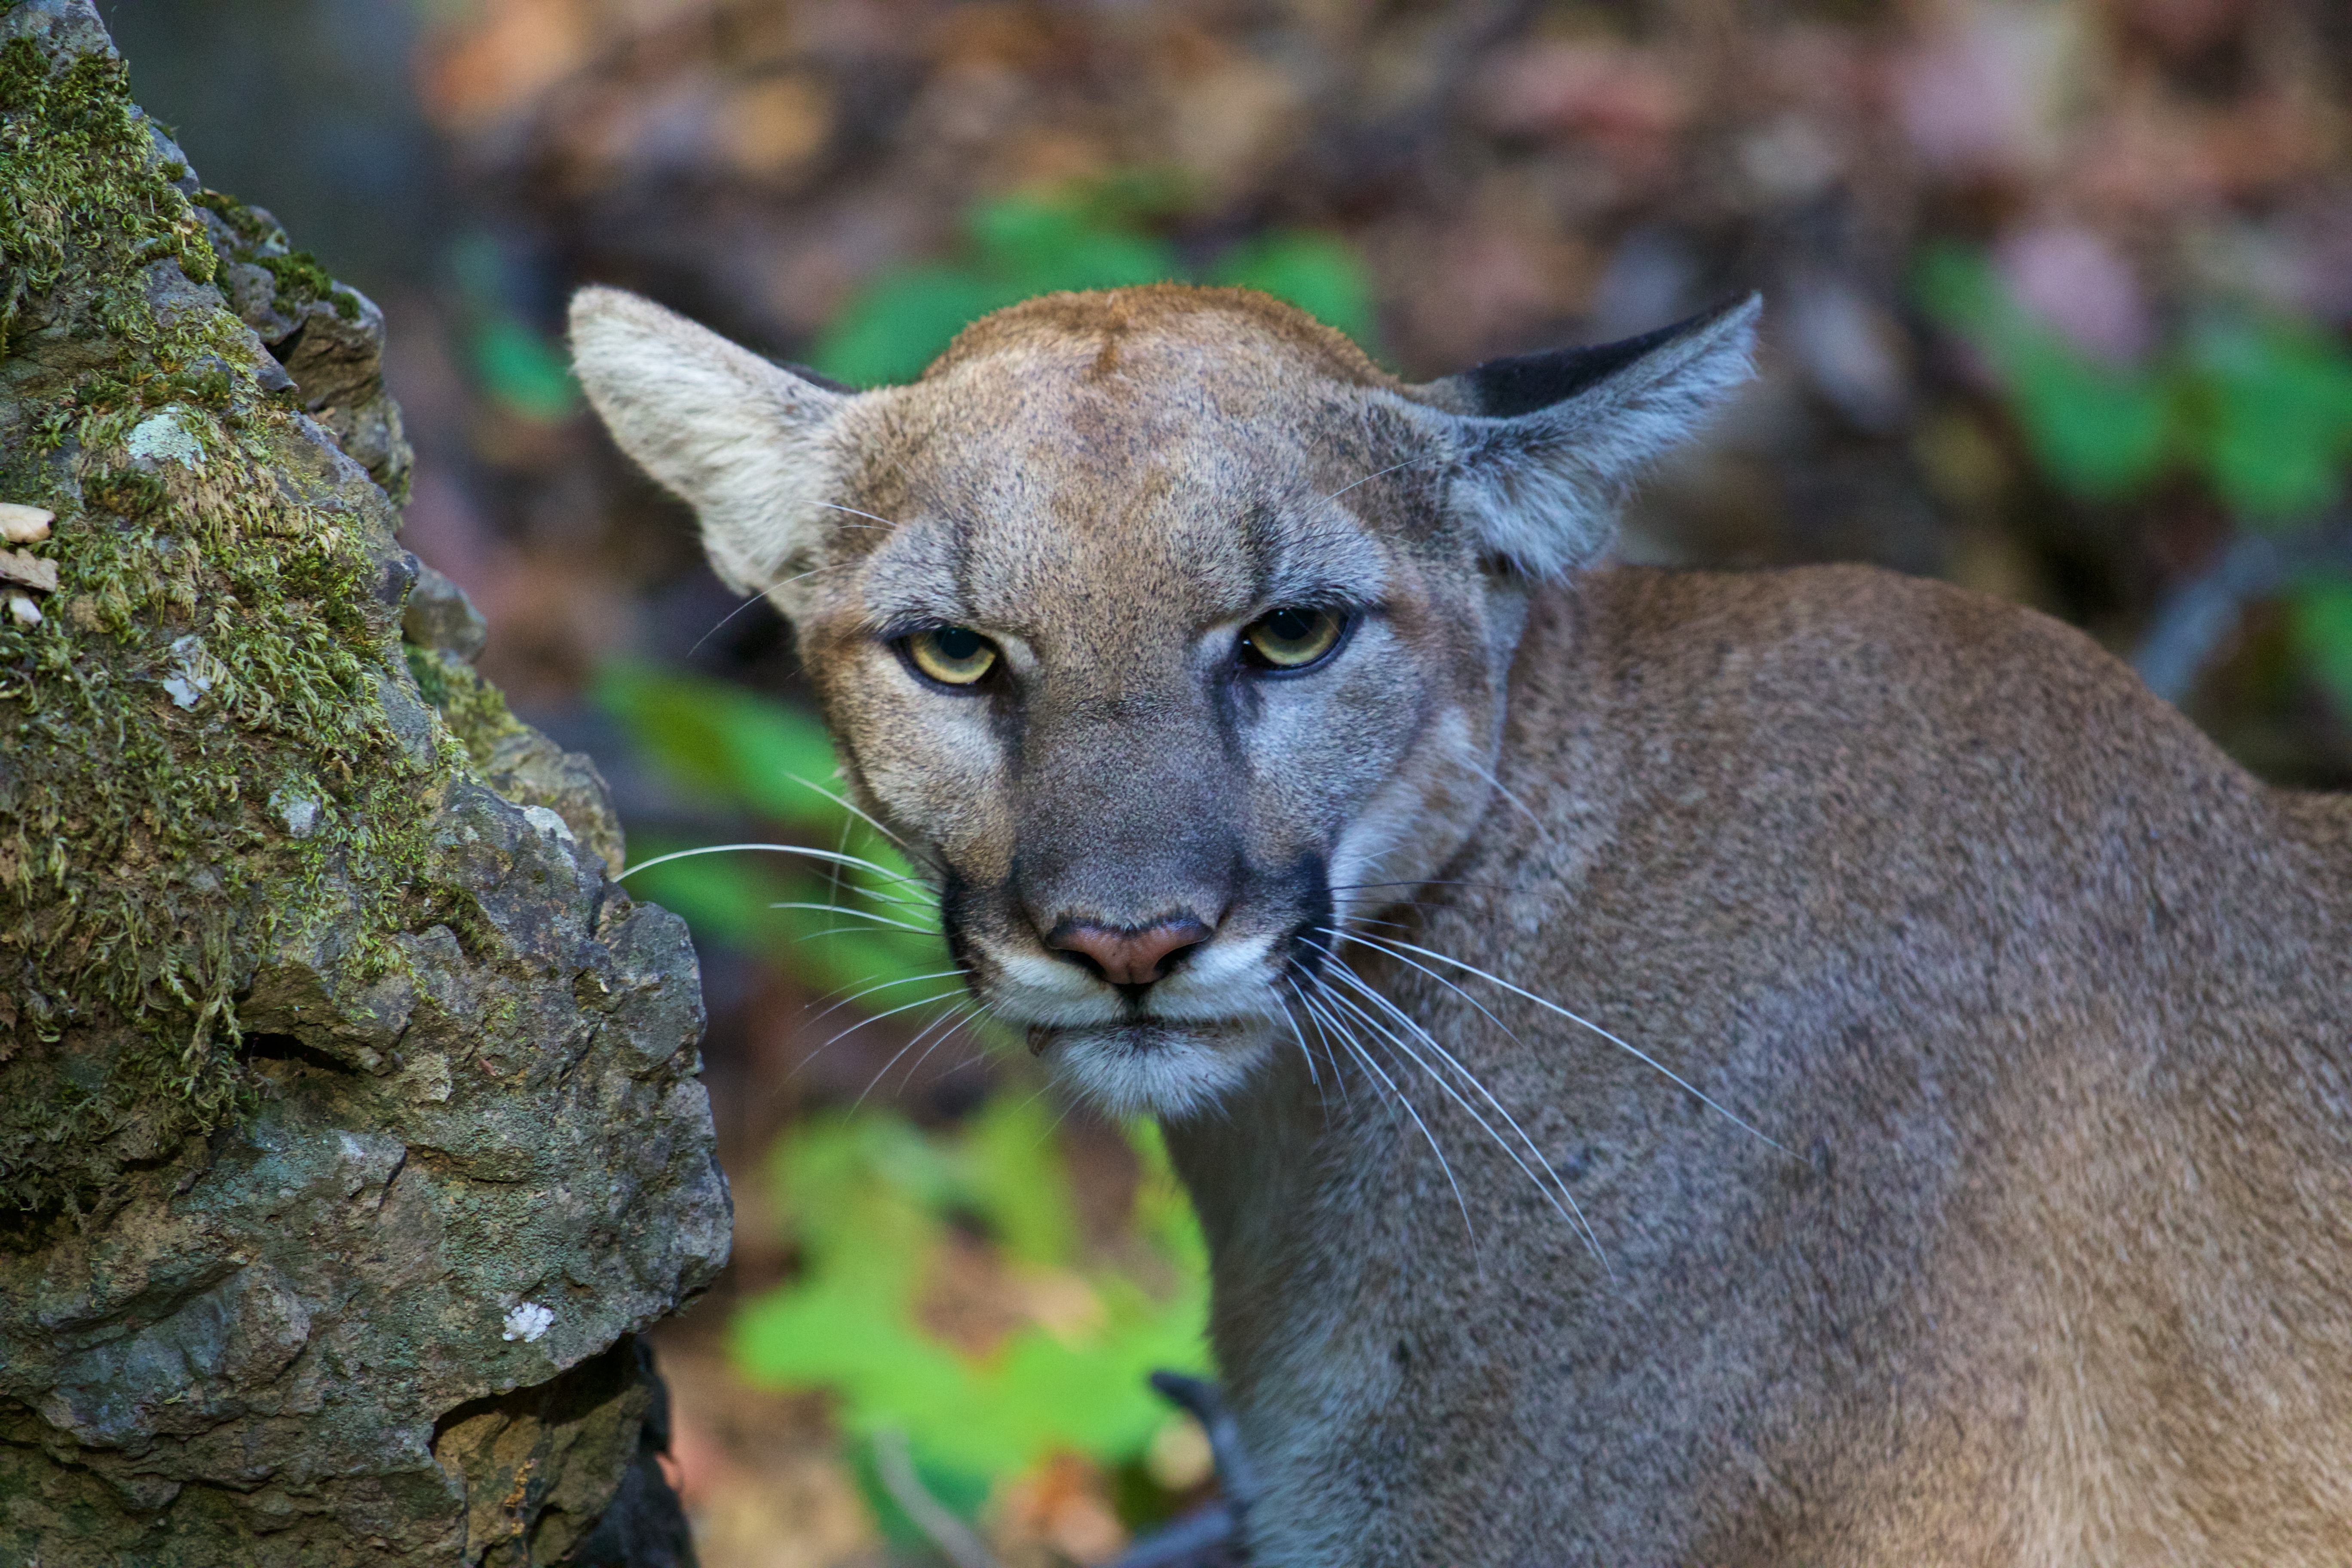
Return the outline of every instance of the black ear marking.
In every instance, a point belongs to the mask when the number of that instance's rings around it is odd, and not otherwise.
[[[1494,359],[1461,374],[1457,380],[1471,393],[1478,416],[1496,418],[1513,417],[1553,405],[1580,393],[1662,345],[1738,308],[1745,300],[1736,300],[1700,312],[1669,325],[1626,340]]]

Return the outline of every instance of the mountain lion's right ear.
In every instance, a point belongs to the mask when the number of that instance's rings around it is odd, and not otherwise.
[[[1436,408],[1435,458],[1447,506],[1481,535],[1492,554],[1531,576],[1556,577],[1592,561],[1610,545],[1623,498],[1641,469],[1687,437],[1752,374],[1750,359],[1761,298],[1753,295],[1735,304],[1622,342],[1498,360],[1410,391],[1417,402]]]
[[[663,486],[690,504],[699,519],[706,551],[719,577],[742,593],[758,595],[777,586],[784,565],[816,542],[840,471],[836,449],[839,415],[856,394],[793,374],[639,296],[616,289],[590,286],[574,294],[570,310],[570,336],[576,372],[591,401],[618,446]]]

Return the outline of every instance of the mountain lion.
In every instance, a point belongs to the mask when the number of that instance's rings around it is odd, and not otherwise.
[[[719,572],[791,618],[858,805],[909,847],[975,996],[1101,1106],[1158,1114],[1212,1243],[1214,1351],[1262,1489],[1246,1522],[1255,1563],[1805,1568],[2352,1563],[2352,804],[2262,786],[2082,635],[2033,613],[1936,584],[1844,566],[1728,576],[1601,564],[1626,484],[1747,376],[1754,300],[1629,342],[1496,362],[1447,380],[1405,385],[1304,315],[1252,293],[1167,286],[1037,299],[972,325],[915,384],[855,393],[774,365],[628,293],[589,289],[572,307],[579,374],[621,447],[695,508]]]

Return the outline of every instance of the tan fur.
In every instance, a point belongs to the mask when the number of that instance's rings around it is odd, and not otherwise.
[[[1858,568],[1734,576],[1587,568],[1599,508],[1738,375],[1748,315],[1712,317],[1539,409],[1510,405],[1496,375],[1402,387],[1295,312],[1245,296],[1161,289],[1055,298],[992,318],[911,387],[807,397],[642,303],[600,290],[575,310],[583,378],[630,450],[698,505],[718,557],[806,574],[781,589],[861,802],[908,839],[935,876],[976,993],[1105,1103],[1157,1108],[1213,1246],[1215,1350],[1265,1490],[1248,1521],[1255,1563],[2012,1568],[2074,1563],[2313,1565],[2352,1559],[2352,805],[2260,786],[2078,633],[1994,601]],[[1139,1000],[1056,960],[1041,932],[1069,912],[1118,927],[1196,912],[1217,935]],[[1323,593],[1374,610],[1328,666],[1277,683],[1235,684],[1233,638],[1257,614]],[[974,627],[1000,645],[1008,675],[989,697],[925,688],[886,643],[910,615]],[[1365,1057],[1318,1037],[1287,976],[1318,965],[1326,987],[1427,1031],[1348,1023]],[[706,490],[667,455],[711,453],[740,385],[782,410]],[[751,494],[827,497],[854,512],[743,511]],[[1517,1144],[1440,1046],[1525,1130]],[[1427,956],[1457,957],[1588,1022]]]

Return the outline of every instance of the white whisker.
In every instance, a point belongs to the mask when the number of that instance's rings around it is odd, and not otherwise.
[[[1495,774],[1477,763],[1465,759],[1456,759],[1485,781],[1533,825],[1540,838],[1548,844],[1557,845],[1549,826],[1517,795],[1504,785]]]
[[[812,1025],[821,1022],[842,1007],[885,990],[899,986],[961,975],[960,968],[888,980],[867,985],[851,994],[834,1001],[825,1010],[808,1021]]]
[[[1316,1024],[1318,1037],[1322,1040],[1333,1080],[1339,1085],[1343,1105],[1352,1107],[1351,1092],[1329,1037],[1314,1013],[1312,1005],[1299,986],[1297,979],[1286,975],[1284,983],[1302,1006],[1308,1010],[1310,1021]],[[1284,1014],[1289,1017],[1286,1004]]]
[[[1778,1151],[1789,1152],[1784,1145],[1766,1135],[1651,1056],[1601,1026],[1557,1004],[1504,980],[1481,968],[1443,953],[1399,939],[1364,936],[1358,941],[1406,950],[1460,969],[1549,1010],[1589,1030],[1654,1069],[1739,1128]]]
[[[958,1007],[951,1004],[930,1020],[878,1069],[853,1103],[852,1110],[856,1110],[881,1082],[894,1066],[944,1021],[955,1016]]]
[[[792,782],[797,783],[831,801],[866,824],[895,844],[904,847],[904,840],[842,794],[827,789],[801,774],[789,773],[784,776]]]
[[[844,918],[852,918],[918,934],[940,935],[940,927],[924,926],[897,920],[870,911],[845,907],[839,904],[805,901],[784,901],[769,904],[769,908],[776,910],[795,910],[824,912]]]
[[[1359,487],[1391,473],[1433,460],[1427,458],[1415,458],[1396,464],[1361,478],[1321,499],[1326,502],[1333,500]]]
[[[829,1037],[817,1050],[822,1051],[858,1029],[905,1012],[947,1000],[959,994],[960,987],[939,993],[857,1020],[843,1030]]]
[[[1339,1031],[1342,1043],[1390,1091],[1419,1130],[1440,1165],[1453,1193],[1465,1223],[1465,1230],[1475,1256],[1478,1245],[1475,1228],[1465,1200],[1448,1162],[1430,1128],[1400,1086],[1370,1056],[1360,1042],[1346,1031]],[[1309,981],[1324,992],[1328,999],[1338,1003],[1343,1000],[1310,974]]]
[[[763,851],[802,856],[865,870],[889,881],[919,889],[929,894],[937,890],[919,878],[903,874],[865,858],[795,845],[766,843],[738,843],[704,847],[671,852],[645,860],[620,872],[614,879],[619,880],[653,867],[698,856],[736,851]]]
[[[866,519],[892,530],[898,529],[900,525],[888,519],[855,508],[830,502],[819,502],[820,506]]]
[[[1612,1278],[1614,1273],[1591,1226],[1574,1196],[1529,1134],[1476,1075],[1431,1034],[1427,1028],[1325,949],[1331,973],[1383,1009],[1484,1100],[1515,1136],[1535,1163],[1532,1167],[1501,1133],[1407,1043],[1357,1005],[1349,1003],[1349,1009],[1390,1038],[1446,1092],[1532,1183],[1562,1217],[1569,1220]],[[1346,998],[1332,991],[1333,1000],[1347,1003]]]

